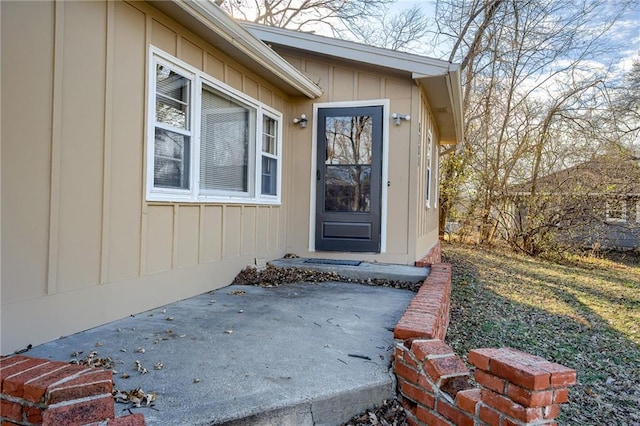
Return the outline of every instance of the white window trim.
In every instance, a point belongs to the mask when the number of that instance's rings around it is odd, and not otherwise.
[[[356,107],[377,106],[383,106],[382,129],[382,161],[381,216],[380,254],[386,253],[387,234],[388,200],[388,184],[389,131],[390,113],[389,115],[390,104],[390,99],[375,99],[373,100],[351,101],[346,101],[319,103],[314,103],[313,108],[313,120],[310,183],[309,238],[309,252],[315,252],[316,203],[317,141],[318,110],[324,108]]]
[[[640,200],[639,198],[636,202],[635,211],[636,209],[636,223],[639,224],[640,224]]]
[[[147,103],[146,174],[146,200],[162,202],[224,203],[280,205],[282,192],[283,145],[283,114],[267,105],[222,82],[179,59],[151,45],[148,50],[148,73],[147,77],[148,89]],[[200,142],[202,95],[203,86],[208,86],[233,98],[240,103],[255,111],[254,135],[250,141],[249,171],[248,192],[238,193],[232,191],[200,192]],[[189,190],[154,187],[154,165],[155,133],[156,63],[158,62],[191,80],[190,99],[191,103],[190,118],[191,147],[190,151]],[[276,155],[268,154],[270,158],[277,158],[276,195],[261,194],[262,142],[263,116],[275,119],[277,126]]]
[[[439,153],[439,144],[432,144],[433,148],[432,173],[434,183],[433,192],[433,202],[434,208],[438,208],[439,196],[439,162],[440,158]],[[434,169],[436,173],[433,173]]]
[[[622,209],[622,218],[616,217],[610,217],[611,206],[611,202],[608,198],[605,203],[605,207],[606,213],[605,218],[608,223],[626,223],[628,218],[627,217],[627,203],[625,198],[614,199],[616,203],[621,203]]]
[[[426,143],[425,152],[427,152],[428,157],[428,161],[425,161],[425,206],[427,208],[431,208],[433,196],[433,184],[434,179],[433,174],[434,152],[433,145],[433,135],[431,129],[427,127],[426,130]],[[433,207],[437,206],[437,200],[436,202]]]

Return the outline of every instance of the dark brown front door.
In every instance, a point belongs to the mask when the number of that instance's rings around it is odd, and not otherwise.
[[[316,250],[362,252],[380,252],[381,209],[382,141],[382,126],[383,110],[382,106],[363,107],[322,108],[318,110],[317,140],[316,205]]]

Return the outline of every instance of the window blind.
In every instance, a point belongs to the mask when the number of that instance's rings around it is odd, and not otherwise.
[[[251,116],[252,110],[234,101],[227,96],[216,92],[206,87],[202,93],[201,134],[200,171],[200,189],[205,190],[218,190],[244,192],[248,192],[248,168],[250,156],[249,142],[251,131]]]

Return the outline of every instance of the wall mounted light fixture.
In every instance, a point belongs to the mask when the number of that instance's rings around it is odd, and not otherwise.
[[[394,120],[395,125],[399,126],[403,120],[408,121],[410,121],[410,115],[406,114],[393,113],[392,115],[392,119]]]
[[[306,128],[308,120],[305,114],[304,113],[300,115],[300,116],[293,119],[293,123],[298,125],[302,128]]]

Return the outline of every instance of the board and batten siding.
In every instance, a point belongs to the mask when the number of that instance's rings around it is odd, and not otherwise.
[[[256,257],[274,258],[283,255],[286,236],[284,208],[276,205],[200,204],[146,202],[145,195],[146,80],[149,45],[153,45],[282,112],[286,124],[290,116],[289,102],[281,91],[150,6],[141,2],[105,1],[53,2],[1,2],[0,7],[2,35],[2,249],[1,290],[2,354],[91,327],[229,284],[233,277]],[[284,129],[283,161],[288,161],[288,129]],[[283,174],[283,200],[287,199],[287,170]]]
[[[439,200],[438,178],[439,168],[439,136],[428,100],[424,92],[421,97],[418,117],[420,117],[419,160],[417,195],[417,225],[415,255],[418,260],[431,250],[438,241],[439,237],[438,222]],[[431,173],[429,185],[430,200],[427,204],[427,181],[426,176],[428,167],[430,167]],[[431,136],[431,143],[429,146],[429,136]]]
[[[323,89],[324,95],[313,101],[306,100],[295,103],[292,113],[296,115],[304,113],[309,117],[309,125],[304,129],[294,129],[291,134],[293,155],[288,159],[293,178],[290,183],[288,211],[288,244],[297,255],[336,258],[350,257],[355,259],[404,264],[412,264],[426,253],[425,245],[433,246],[437,241],[437,211],[424,211],[424,156],[419,155],[422,142],[418,135],[420,124],[426,120],[427,126],[433,131],[435,144],[437,135],[430,115],[428,102],[422,96],[422,89],[406,74],[402,75],[366,67],[359,67],[347,62],[310,54],[306,55],[276,47],[276,51]],[[311,142],[313,129],[312,117],[313,103],[361,101],[389,99],[389,113],[409,114],[413,118],[397,127],[392,120],[384,124],[388,127],[388,166],[386,252],[381,254],[327,252],[309,253],[309,225],[310,205],[309,192],[310,180],[316,175],[310,169],[313,154]]]

